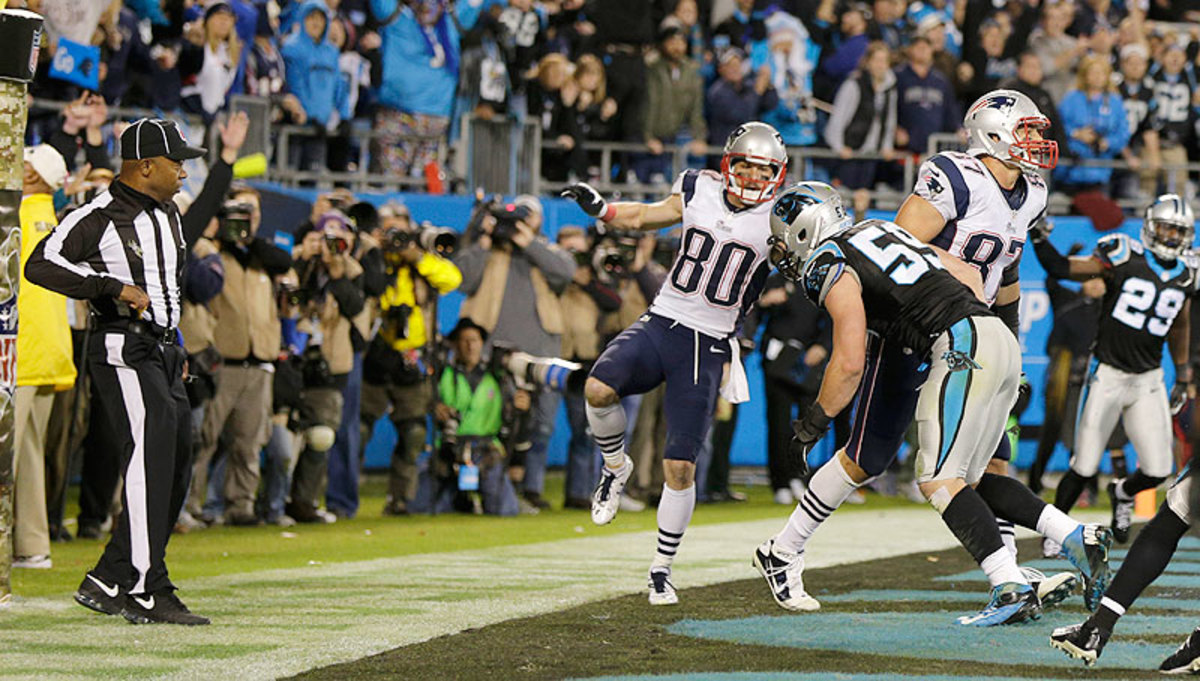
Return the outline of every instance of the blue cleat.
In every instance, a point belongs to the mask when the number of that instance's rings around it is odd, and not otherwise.
[[[1110,528],[1094,524],[1082,525],[1064,539],[1060,553],[1081,573],[1084,580],[1083,594],[1086,608],[1091,612],[1095,612],[1111,578],[1108,562],[1109,550],[1114,539]]]
[[[985,608],[975,615],[959,617],[956,621],[961,625],[982,627],[1012,624],[1039,619],[1041,615],[1041,608],[1036,591],[1030,585],[1011,582],[996,585],[991,592],[991,600]]]

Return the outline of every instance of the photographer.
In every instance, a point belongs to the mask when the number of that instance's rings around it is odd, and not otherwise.
[[[228,457],[224,485],[226,524],[251,525],[258,523],[253,506],[259,483],[259,453],[268,438],[273,365],[280,349],[280,331],[272,277],[286,272],[292,264],[289,254],[256,235],[261,224],[260,198],[256,190],[244,186],[233,189],[219,216],[218,242],[225,275],[223,289],[208,303],[214,320],[213,342],[223,364],[213,397],[205,411],[187,510],[196,518],[202,510],[209,464],[224,433]]]
[[[564,310],[570,310],[570,314],[564,314],[565,329],[563,334],[562,357],[578,362],[590,370],[591,363],[598,357],[605,341],[600,328],[603,317],[620,309],[621,297],[601,280],[597,270],[619,267],[621,254],[611,248],[605,248],[607,239],[602,235],[598,236],[600,243],[591,246],[586,232],[581,227],[565,226],[560,229],[557,240],[560,247],[575,257],[577,267],[572,281],[560,297]],[[569,386],[565,397],[571,432],[567,460],[564,508],[590,509],[590,494],[595,486],[599,471],[600,458],[596,454],[588,429],[582,385]]]
[[[336,516],[321,508],[319,503],[327,472],[327,453],[333,445],[342,420],[343,391],[354,367],[354,320],[365,308],[365,298],[361,283],[363,269],[350,255],[353,235],[347,217],[339,211],[331,210],[315,219],[314,229],[302,234],[295,265],[304,302],[301,308],[301,323],[304,331],[312,335],[303,355],[304,410],[308,416],[304,447],[297,461],[293,475],[291,500],[286,513],[298,522],[336,522]]]
[[[443,468],[435,478],[450,482],[439,489],[455,485],[460,497],[478,492],[483,513],[509,516],[517,514],[518,503],[512,483],[504,473],[504,460],[507,454],[502,431],[504,424],[522,420],[510,412],[526,412],[530,406],[530,394],[522,390],[506,391],[502,374],[484,364],[481,359],[488,332],[467,317],[462,317],[449,335],[454,352],[453,359],[439,375],[437,401],[434,410],[434,419],[440,433],[438,465],[434,469]],[[440,494],[435,493],[434,508],[438,505]]]
[[[461,272],[452,262],[422,247],[417,230],[406,207],[395,203],[381,207],[379,214],[383,253],[389,284],[379,300],[380,324],[378,332],[368,347],[364,361],[364,383],[362,393],[361,418],[365,431],[369,434],[376,421],[388,411],[397,433],[397,442],[392,454],[387,499],[383,515],[404,515],[417,490],[417,458],[427,443],[426,418],[432,399],[427,346],[436,334],[436,297],[457,289],[462,280]]]
[[[470,232],[478,232],[475,240],[454,258],[464,277],[461,289],[467,297],[461,314],[471,318],[490,333],[490,343],[503,342],[534,355],[555,356],[560,352],[565,325],[558,297],[571,281],[576,269],[574,259],[539,235],[543,218],[542,205],[536,197],[525,195],[504,206],[495,206],[479,215]],[[528,502],[539,508],[549,508],[542,496],[546,463],[546,450],[560,403],[558,393],[543,391],[535,397],[533,445],[528,456],[523,495]]]

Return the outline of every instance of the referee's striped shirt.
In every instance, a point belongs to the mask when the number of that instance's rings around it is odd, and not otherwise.
[[[106,191],[70,214],[35,249],[28,259],[25,272],[28,281],[73,298],[90,300],[102,320],[130,316],[130,308],[116,299],[125,284],[138,286],[147,293],[151,303],[141,318],[171,330],[178,325],[181,314],[181,280],[187,252],[203,230],[185,236],[178,211],[173,202],[162,203],[126,185],[117,178]]]

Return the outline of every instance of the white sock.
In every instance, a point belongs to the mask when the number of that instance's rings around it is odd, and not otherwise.
[[[1004,545],[1011,553],[1014,559],[1017,560],[1018,552],[1015,536],[1015,527],[1013,523],[1009,521],[997,518],[997,522]]]
[[[695,484],[683,490],[673,490],[664,483],[662,495],[657,511],[658,535],[656,552],[652,561],[651,570],[662,569],[669,571],[686,529],[689,524],[695,505]]]
[[[613,470],[620,470],[624,464],[625,450],[626,414],[619,401],[611,405],[603,407],[594,407],[590,404],[586,404],[586,413],[590,429],[605,461],[607,467]]]
[[[1021,572],[1012,553],[1007,548],[1002,547],[991,554],[982,562],[980,566],[987,576],[992,587],[1003,583],[1012,582],[1023,584],[1029,584]]]
[[[806,543],[816,530],[858,487],[836,458],[821,467],[813,476],[806,491],[799,500],[785,527],[775,538],[775,543],[782,549],[802,554]]]
[[[1064,513],[1051,504],[1047,504],[1039,516],[1036,529],[1038,533],[1060,544],[1082,524]]]

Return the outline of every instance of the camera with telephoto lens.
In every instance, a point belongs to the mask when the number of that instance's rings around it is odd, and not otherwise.
[[[538,357],[520,351],[508,344],[498,342],[493,344],[491,359],[491,368],[496,373],[506,373],[511,375],[517,388],[529,391],[533,391],[543,387],[559,392],[564,392],[570,388],[581,387],[587,373],[580,364],[556,357]]]
[[[383,249],[386,255],[396,255],[408,248],[413,243],[426,252],[449,258],[457,249],[459,236],[455,231],[445,227],[439,227],[427,222],[422,222],[415,232],[402,230],[394,227],[387,230],[384,235]]]
[[[252,218],[254,211],[254,204],[238,201],[227,201],[222,206],[218,214],[219,228],[218,235],[221,242],[240,245],[248,243],[253,238],[252,225]]]
[[[631,274],[630,269],[636,257],[640,234],[609,228],[599,223],[593,229],[592,241],[594,245],[587,263],[600,278],[607,281],[626,277]]]
[[[499,245],[511,242],[518,230],[517,223],[528,219],[532,213],[526,206],[518,206],[512,203],[502,204],[494,200],[489,212],[495,221],[491,236],[494,245]]]

